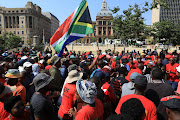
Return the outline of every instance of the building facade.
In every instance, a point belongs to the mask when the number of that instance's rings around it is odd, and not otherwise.
[[[0,7],[0,36],[4,34],[3,33],[7,32],[11,32],[18,36],[20,36],[24,42],[24,45],[31,44],[33,44],[33,36],[39,37],[38,38],[39,41],[35,42],[37,43],[42,43],[43,37],[43,32],[44,30],[45,41],[48,42],[49,42],[51,35],[51,20],[45,16],[41,13],[41,9],[38,5],[34,5],[32,2],[28,2],[25,6],[25,8],[10,8]]]
[[[97,14],[96,19],[97,20],[92,22],[94,30],[94,33],[92,34],[90,34],[81,39],[81,42],[84,43],[91,43],[96,41],[97,39],[99,43],[103,43],[104,41],[104,39],[109,38],[113,38],[113,28],[112,30],[113,25],[111,20],[113,20],[112,12],[107,9],[107,2],[104,0],[103,0],[101,9]]]
[[[57,17],[51,13],[49,12],[43,12],[42,14],[49,18],[51,21],[51,36],[53,36],[56,31],[59,27],[60,22],[59,21]]]
[[[152,24],[154,24],[156,22],[165,21],[163,20],[173,22],[175,24],[179,24],[180,22],[180,0],[165,0],[167,3],[167,7],[169,8],[165,8],[159,5],[158,4],[158,8],[153,9],[152,12]]]

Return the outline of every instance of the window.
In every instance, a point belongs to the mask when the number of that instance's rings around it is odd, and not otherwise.
[[[22,23],[23,25],[23,20]]]
[[[108,22],[108,25],[111,25],[111,22]]]
[[[16,33],[19,34],[19,31]]]
[[[12,11],[13,13],[15,12],[13,11]]]
[[[22,34],[24,34],[24,31],[22,31]]]
[[[23,29],[23,24],[22,27]]]
[[[17,14],[19,11],[16,11]]]
[[[16,31],[14,31],[14,34],[16,34]]]
[[[106,21],[103,21],[103,25],[106,25]]]
[[[99,25],[102,25],[102,21],[99,21]]]
[[[23,10],[20,11],[23,12]]]
[[[99,31],[99,35],[101,35],[101,31]]]
[[[1,30],[0,33],[1,35]]]

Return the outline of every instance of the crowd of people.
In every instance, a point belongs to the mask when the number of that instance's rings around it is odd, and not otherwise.
[[[143,52],[135,51],[125,51],[117,52],[109,50],[103,51],[99,50],[94,54],[90,51],[85,52],[65,51],[61,57],[48,51],[37,53],[37,51],[33,49],[26,49],[21,51],[15,52],[0,51],[0,120],[80,120],[180,120],[180,84],[179,80],[180,76],[180,72],[179,59],[180,55],[175,51],[171,53],[166,50],[162,50],[159,54],[156,49],[154,50],[143,50]]]

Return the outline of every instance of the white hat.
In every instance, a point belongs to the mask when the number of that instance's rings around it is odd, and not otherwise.
[[[67,84],[68,83],[72,83],[76,81],[77,81],[82,78],[83,74],[82,72],[78,72],[77,70],[73,70],[68,73],[68,77],[66,79]]]
[[[44,64],[42,63],[46,60],[43,60],[43,59],[38,62],[42,64]]]
[[[48,57],[51,57],[51,54],[49,53],[47,53]]]
[[[2,93],[0,94],[0,98],[7,94],[15,91],[16,90],[16,86],[10,86],[12,87],[6,86],[5,87]]]
[[[23,68],[32,66],[32,63],[28,62],[26,62],[23,64]]]
[[[22,58],[21,56],[21,60],[24,60],[28,58],[27,56],[23,56]]]
[[[176,66],[177,71],[180,72],[180,64],[177,68]]]
[[[102,55],[106,55],[105,51],[104,53],[103,51]]]

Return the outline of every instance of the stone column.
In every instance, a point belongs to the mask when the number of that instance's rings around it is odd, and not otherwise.
[[[97,25],[96,29],[96,33],[95,36],[98,36],[99,31],[99,27]]]
[[[27,16],[27,21],[26,19],[27,23],[27,28],[29,28],[29,16]]]
[[[7,16],[7,18],[8,28],[10,28],[9,16]]]
[[[106,27],[106,36],[108,36],[108,27]]]
[[[11,16],[11,24],[13,29],[14,27],[14,22],[13,24],[14,20],[13,22],[13,16]]]
[[[8,23],[7,22],[7,18],[8,17],[4,16],[4,24],[5,22],[4,26],[5,25],[4,27],[5,29]]]
[[[101,34],[103,37],[103,25],[102,28]]]
[[[113,35],[113,28],[111,26],[111,35]]]
[[[17,20],[17,16],[15,16],[15,27],[16,29],[18,25]]]
[[[17,28],[19,28],[19,17],[17,15]]]

